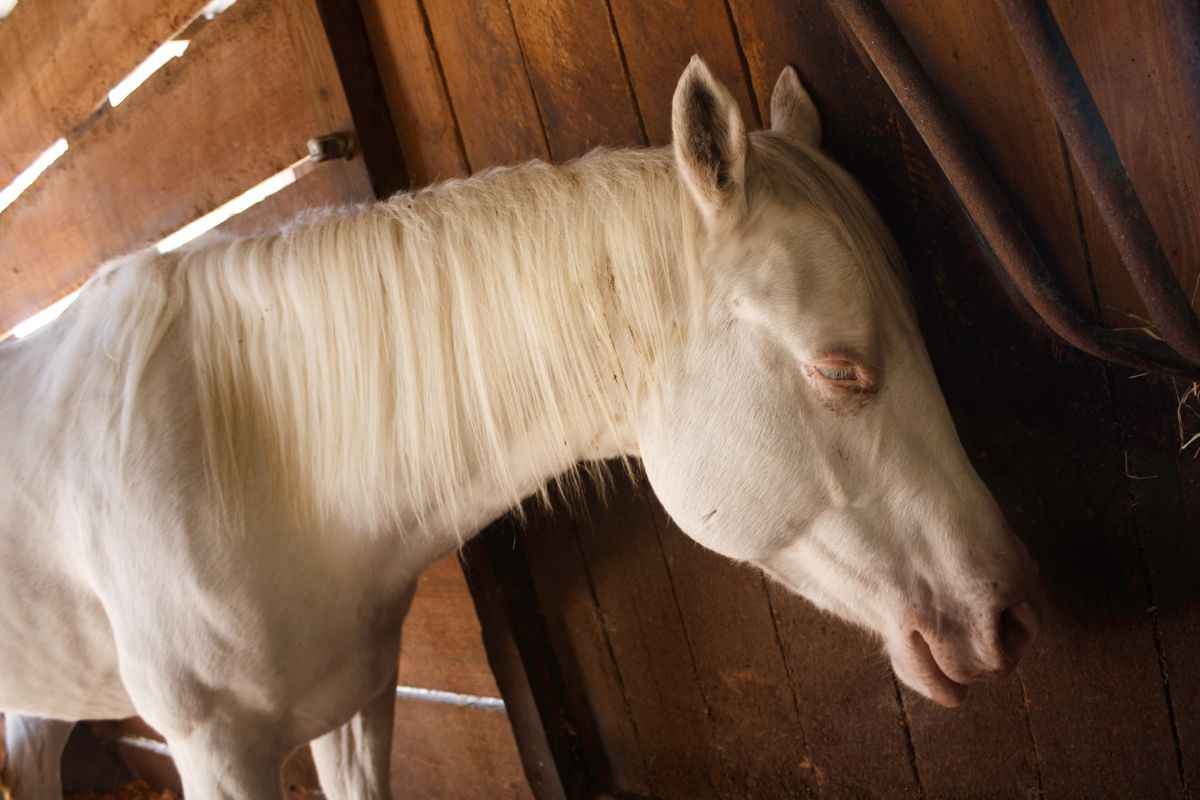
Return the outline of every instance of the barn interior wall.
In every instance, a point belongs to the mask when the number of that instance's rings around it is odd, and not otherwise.
[[[1041,563],[1050,595],[1043,636],[1014,677],[975,692],[964,710],[944,712],[897,685],[874,644],[748,571],[701,550],[674,529],[645,488],[625,485],[581,514],[533,512],[520,542],[569,692],[557,710],[570,716],[578,763],[594,787],[646,797],[924,796],[1186,796],[1200,766],[1200,683],[1186,668],[1195,650],[1200,611],[1189,565],[1195,563],[1200,497],[1196,447],[1179,451],[1200,418],[1176,402],[1187,387],[1092,361],[1026,325],[1012,308],[958,203],[891,96],[834,23],[821,0],[568,1],[360,0],[413,184],[531,158],[565,160],[596,146],[661,145],[669,142],[669,99],[690,54],[700,53],[730,88],[752,125],[765,121],[773,81],[785,63],[798,66],[825,118],[825,146],[867,186],[902,242],[924,331],[962,438],[974,462]],[[967,120],[983,152],[1028,211],[1040,238],[1083,307],[1115,326],[1141,327],[1142,310],[999,14],[991,4],[945,0],[890,0],[886,4],[947,101]],[[1181,280],[1190,290],[1200,269],[1200,224],[1187,201],[1197,190],[1197,13],[1182,0],[1137,3],[1056,1],[1052,4]]]

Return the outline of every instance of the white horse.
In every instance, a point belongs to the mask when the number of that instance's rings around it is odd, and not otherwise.
[[[1034,568],[959,444],[906,296],[895,246],[857,185],[818,151],[820,121],[793,70],[785,71],[773,92],[771,130],[749,135],[730,93],[694,58],[674,92],[672,149],[598,152],[559,168],[537,163],[457,181],[319,219],[273,236],[206,246],[176,255],[140,254],[103,270],[59,323],[23,342],[0,346],[0,640],[10,644],[0,674],[0,710],[62,720],[140,714],[166,736],[189,798],[277,798],[280,758],[310,739],[328,793],[335,797],[385,797],[391,684],[406,601],[421,570],[557,475],[572,483],[580,464],[636,456],[668,513],[689,536],[718,553],[756,565],[815,604],[879,634],[899,678],[937,703],[957,704],[969,683],[1009,670],[1036,631]]]

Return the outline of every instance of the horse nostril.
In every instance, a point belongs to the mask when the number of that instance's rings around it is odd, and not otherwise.
[[[1037,612],[1029,602],[1021,602],[1002,611],[999,617],[998,626],[999,641],[1004,661],[1009,665],[1015,664],[1022,656],[1036,636],[1039,626],[1039,620]]]

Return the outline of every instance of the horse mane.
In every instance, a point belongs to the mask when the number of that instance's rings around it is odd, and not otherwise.
[[[103,268],[89,285],[126,285],[116,296],[87,290],[64,317],[77,338],[104,331],[105,357],[120,366],[123,399],[118,426],[123,450],[138,414],[141,378],[164,339],[177,330],[191,354],[207,478],[217,512],[230,525],[242,521],[244,498],[262,490],[287,503],[296,524],[321,525],[337,520],[358,530],[409,529],[459,519],[471,493],[483,490],[513,506],[541,486],[521,485],[534,463],[565,475],[565,487],[576,484],[580,429],[614,435],[636,416],[640,398],[658,390],[656,361],[687,334],[713,288],[699,267],[700,219],[677,177],[670,149],[599,151],[560,167],[534,162],[399,195],[386,202],[308,214],[278,234],[204,244],[167,255],[135,254]],[[899,287],[899,257],[887,231],[851,178],[816,152],[770,133],[752,134],[751,206],[774,200],[807,204],[826,216],[852,246],[870,287]]]
[[[318,216],[279,234],[223,243],[183,253],[179,259],[210,481],[230,510],[247,481],[266,480],[309,522],[338,518],[368,530],[427,521],[434,512],[455,520],[471,486],[498,490],[515,506],[530,490],[513,475],[514,442],[572,475],[581,420],[613,432],[635,413],[635,393],[652,387],[626,384],[656,374],[647,367],[628,377],[630,355],[648,367],[682,331],[675,312],[685,291],[696,214],[682,196],[669,150],[597,151],[564,167],[535,162],[396,196],[385,202]]]

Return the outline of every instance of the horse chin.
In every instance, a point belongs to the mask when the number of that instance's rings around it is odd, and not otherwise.
[[[899,640],[889,644],[889,654],[896,674],[904,683],[932,701],[945,707],[957,707],[962,703],[968,692],[967,686],[952,679],[939,664],[925,639],[919,633],[911,632]]]

